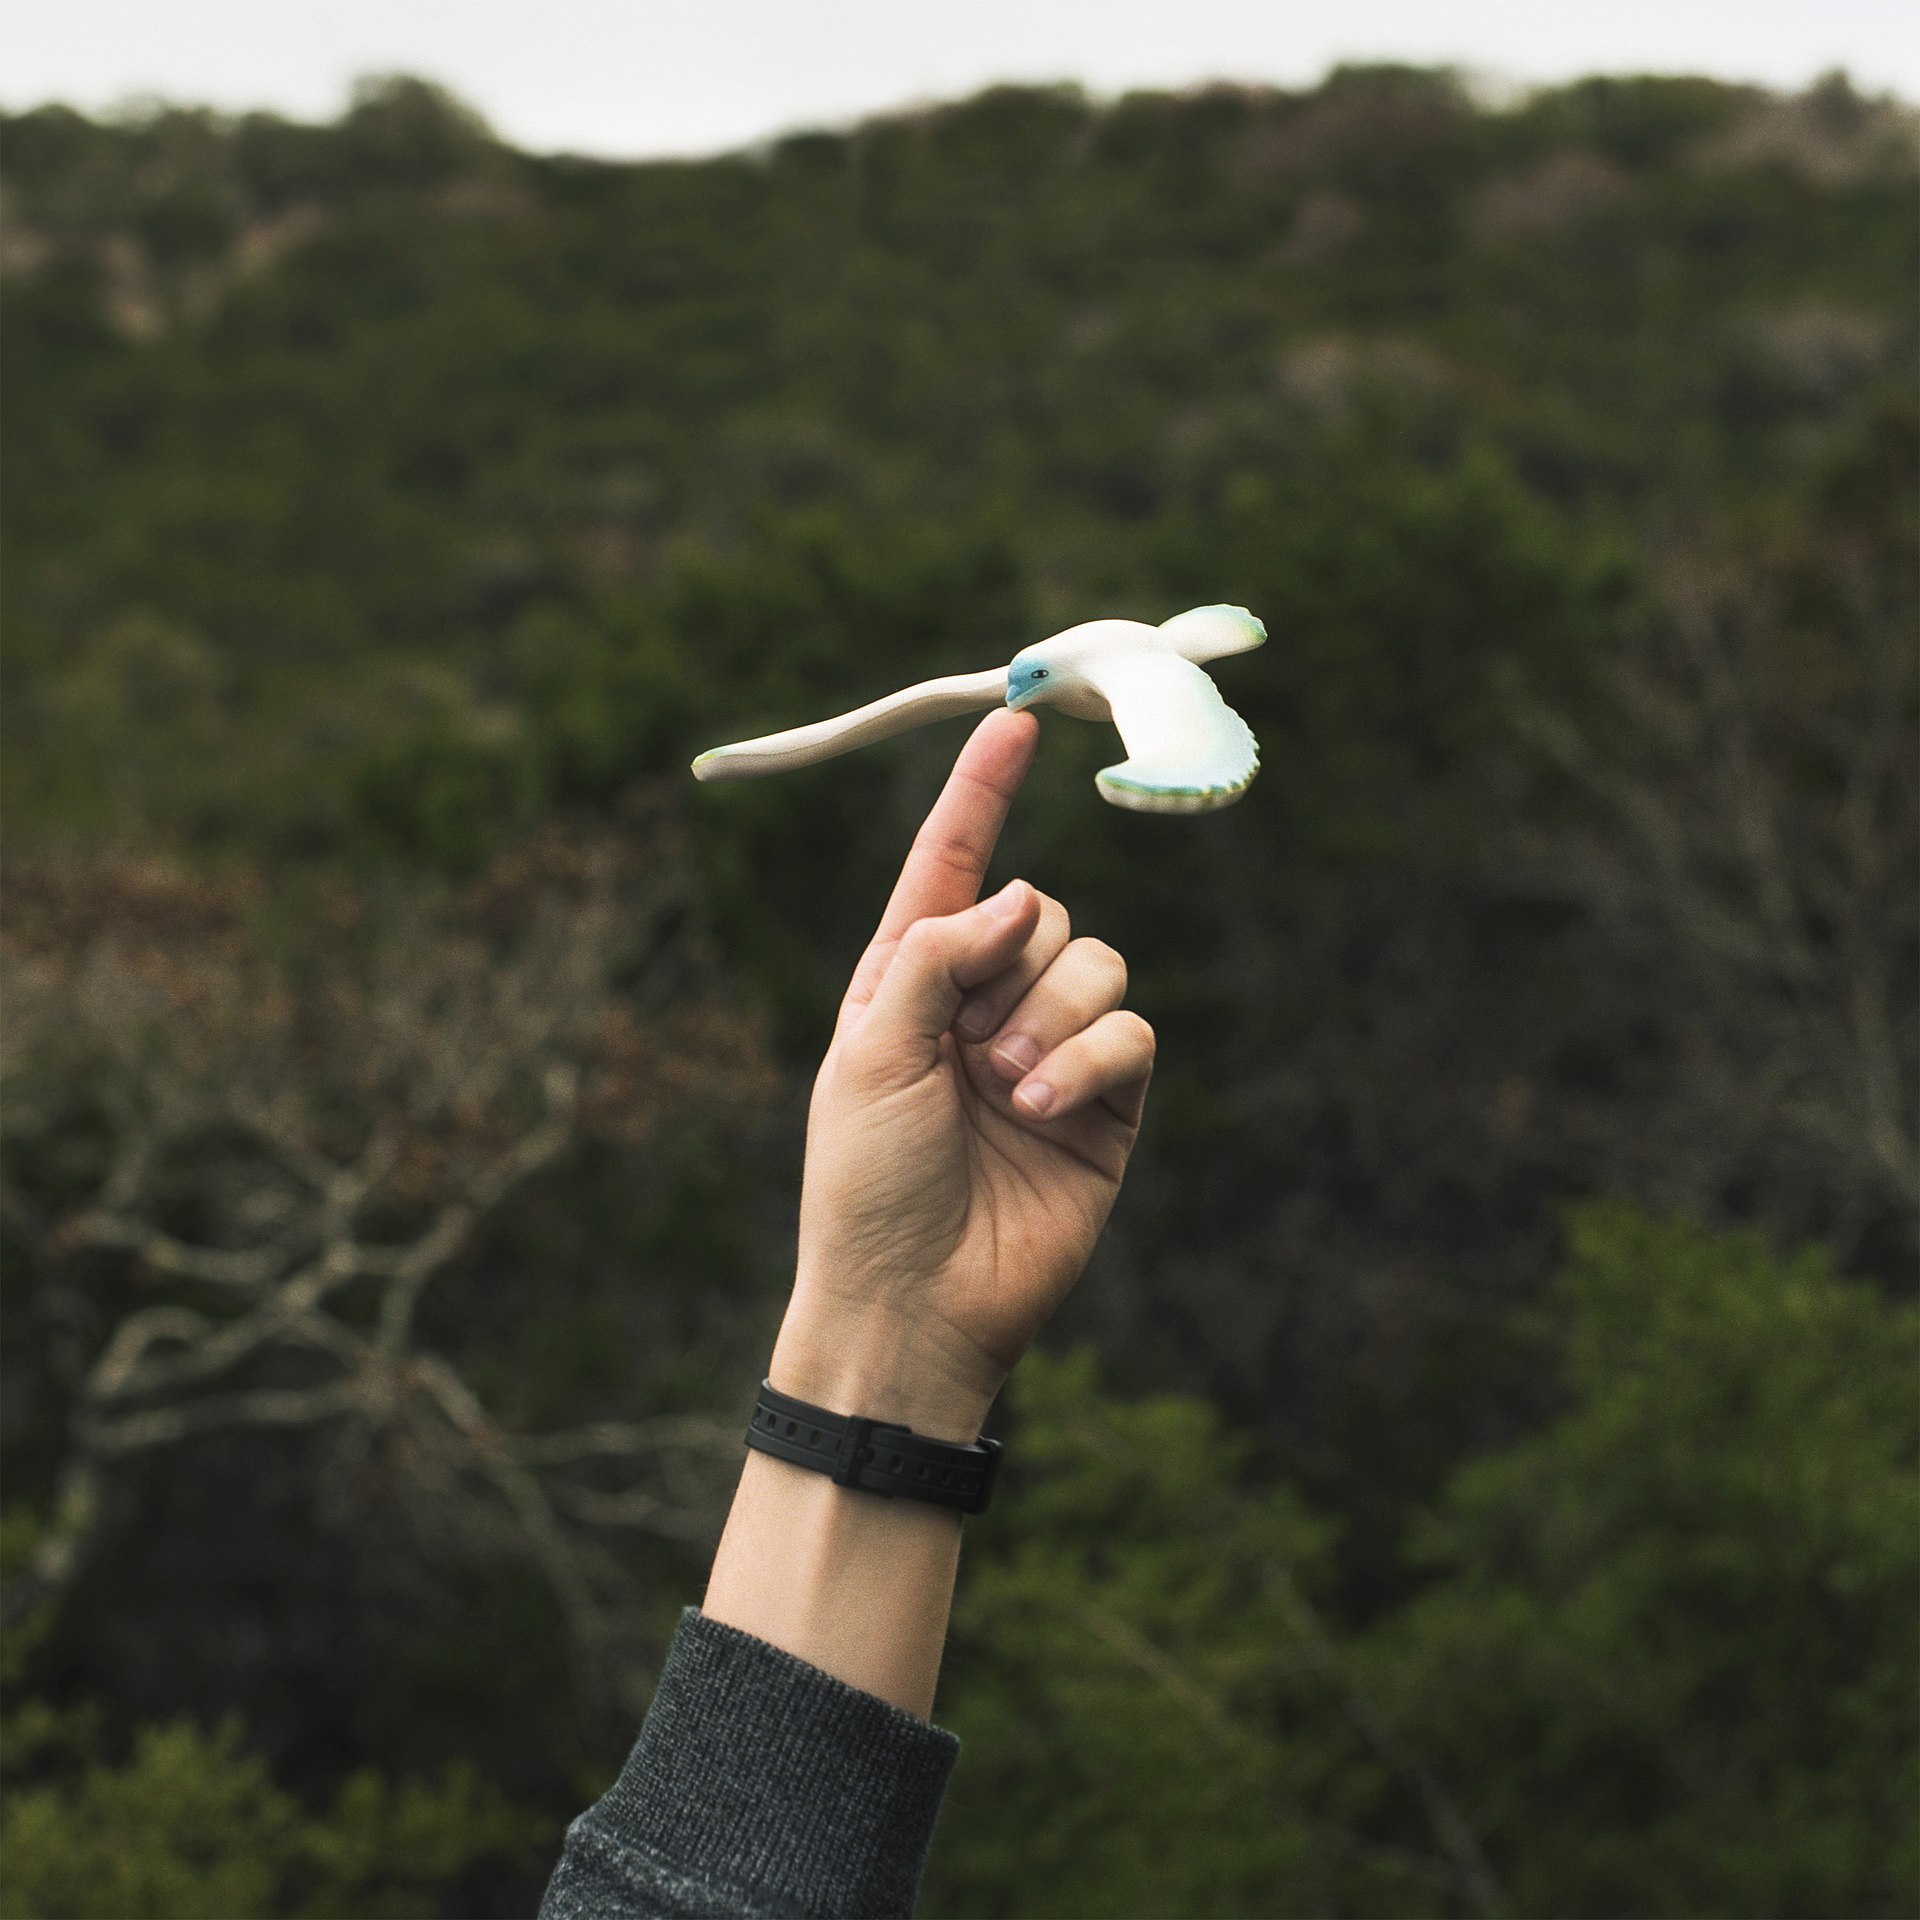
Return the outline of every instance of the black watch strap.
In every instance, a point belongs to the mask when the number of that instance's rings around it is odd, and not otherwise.
[[[839,1485],[886,1496],[902,1496],[972,1514],[985,1512],[992,1490],[1001,1443],[983,1438],[969,1444],[948,1443],[917,1434],[905,1425],[834,1413],[781,1393],[763,1381],[746,1437],[746,1445],[795,1465],[826,1473]]]

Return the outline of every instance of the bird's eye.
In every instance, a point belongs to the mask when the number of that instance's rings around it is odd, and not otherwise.
[[[1043,668],[1032,669],[1031,678],[1036,681],[1048,678],[1048,670]]]

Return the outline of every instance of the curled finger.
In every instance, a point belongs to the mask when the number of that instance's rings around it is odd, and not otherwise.
[[[953,1024],[961,1039],[977,1043],[989,1040],[1040,977],[1053,965],[1071,940],[1071,928],[1067,909],[1058,901],[1042,893],[1039,921],[1034,931],[1014,961],[999,974],[972,990],[963,1001]]]
[[[1155,1052],[1154,1030],[1140,1015],[1124,1009],[1105,1013],[1052,1050],[1015,1088],[1011,1097],[1016,1110],[1029,1119],[1058,1120],[1098,1100],[1125,1125],[1138,1126]]]
[[[988,1045],[986,1056],[996,1076],[1009,1085],[1020,1080],[1065,1041],[1092,1025],[1100,1016],[1120,1006],[1127,990],[1127,964],[1117,951],[1098,939],[1082,937],[1071,941],[1019,1001]]]

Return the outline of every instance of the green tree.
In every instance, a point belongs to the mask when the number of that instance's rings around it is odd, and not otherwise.
[[[1531,1914],[1850,1915],[1911,1913],[1920,1890],[1914,1639],[1920,1524],[1913,1473],[1920,1414],[1914,1364],[1920,1317],[1837,1277],[1817,1248],[1781,1258],[1751,1234],[1713,1235],[1606,1206],[1581,1213],[1558,1297],[1566,1313],[1567,1412],[1538,1438],[1464,1469],[1416,1546],[1437,1584],[1372,1638],[1368,1668],[1434,1764],[1470,1786],[1470,1814],[1501,1866],[1512,1911]]]
[[[0,1915],[57,1920],[255,1920],[259,1916],[430,1916],[440,1910],[438,1891],[476,1860],[504,1856],[516,1862],[556,1839],[550,1822],[506,1803],[468,1768],[451,1769],[439,1785],[392,1784],[370,1770],[353,1775],[325,1814],[312,1813],[275,1785],[262,1761],[242,1751],[239,1722],[230,1719],[209,1735],[186,1721],[143,1728],[125,1765],[92,1762],[66,1780],[15,1792],[0,1817]]]
[[[1601,1206],[1579,1213],[1555,1303],[1566,1405],[1543,1432],[1459,1471],[1410,1548],[1430,1585],[1368,1628],[1336,1625],[1327,1526],[1252,1467],[1249,1451],[1204,1405],[1167,1396],[1127,1405],[1101,1392],[1090,1357],[1031,1357],[1015,1380],[1015,1495],[983,1530],[964,1577],[944,1718],[969,1742],[929,1884],[930,1914],[1160,1914],[1893,1915],[1909,1912],[1919,1886],[1912,1637],[1916,1575],[1914,1313],[1833,1274],[1825,1257]]]
[[[1330,1530],[1284,1488],[1245,1486],[1250,1450],[1204,1403],[1168,1394],[1126,1404],[1101,1393],[1091,1352],[1060,1359],[1030,1353],[1014,1380],[1018,1433],[1005,1499],[982,1530],[958,1600],[942,1717],[965,1741],[923,1907],[929,1915],[1073,1914],[1078,1916],[1271,1913],[1275,1888],[1328,1890],[1327,1824],[1306,1801],[1325,1764],[1318,1739],[1300,1745],[1281,1731],[1301,1716],[1325,1722],[1323,1662],[1300,1646],[1301,1587],[1319,1588],[1329,1572]]]
[[[557,1839],[552,1820],[507,1799],[466,1762],[446,1767],[438,1783],[389,1780],[373,1769],[357,1770],[340,1785],[329,1809],[317,1813],[276,1783],[261,1757],[244,1751],[241,1719],[231,1714],[209,1732],[187,1718],[136,1728],[128,1755],[117,1763],[105,1755],[97,1704],[63,1705],[18,1687],[55,1620],[48,1604],[9,1626],[0,1638],[0,1674],[9,1702],[0,1729],[0,1779],[8,1790],[0,1814],[0,1916],[12,1920],[253,1920],[279,1914],[329,1920],[349,1912],[376,1920],[407,1920],[441,1911],[441,1894],[475,1863],[522,1865]],[[17,1509],[0,1521],[0,1575],[10,1580],[43,1540],[44,1527]]]

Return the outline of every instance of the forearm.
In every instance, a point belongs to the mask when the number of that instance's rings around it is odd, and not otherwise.
[[[707,1617],[757,1637],[863,1690],[930,1721],[959,1555],[961,1517],[955,1512],[839,1487],[826,1476],[759,1453],[748,1454],[702,1608]]]
[[[957,1570],[962,1520],[950,1509],[838,1486],[826,1475],[749,1451],[716,1558],[702,1610],[709,1618],[743,1631],[926,1720],[930,1720]],[[800,1315],[789,1315],[768,1373],[776,1388],[834,1411],[899,1421],[935,1438],[964,1442],[977,1438],[991,1395],[953,1386],[929,1360],[892,1346],[856,1348],[812,1332]]]

